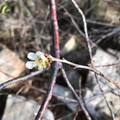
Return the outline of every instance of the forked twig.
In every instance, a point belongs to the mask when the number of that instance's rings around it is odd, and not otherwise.
[[[74,5],[77,9],[78,11],[81,15],[83,20],[84,28],[86,40],[89,52],[91,62],[90,60],[91,64],[91,66],[93,70],[93,71],[97,71],[95,69],[94,67],[92,54],[92,50],[90,44],[90,42],[87,29],[87,24],[86,19],[82,11],[79,7],[77,3],[76,4],[75,0],[71,0]],[[98,79],[97,74],[96,72],[94,72],[94,73],[97,83],[102,94],[107,106],[108,106],[109,109],[113,120],[115,120],[115,116],[112,110],[110,105],[107,100],[104,94],[103,95],[103,91]],[[120,88],[120,84],[119,86],[118,83],[115,82],[105,76],[100,72],[98,71],[100,74],[101,75],[107,80],[110,82],[111,82],[115,85]]]
[[[35,119],[36,120],[41,120],[45,111],[50,100],[51,100],[53,88],[56,81],[57,74],[59,69],[59,67],[56,68],[58,69],[54,68],[54,69],[51,79],[49,86],[47,90],[46,95],[42,104],[41,105],[41,106]],[[57,62],[55,63],[56,65],[54,66],[57,66]]]
[[[71,65],[75,67],[75,69],[79,69],[77,68],[83,69],[87,69],[102,77],[106,80],[114,85],[120,89],[120,83],[116,82],[112,80],[108,77],[103,74],[103,73],[96,69],[92,67],[82,65],[76,64],[65,59],[62,60],[57,58],[53,58],[53,61],[57,61]]]
[[[62,74],[67,84],[70,89],[74,94],[79,104],[80,108],[82,108],[82,109],[84,112],[88,120],[92,120],[87,109],[86,108],[81,98],[79,97],[70,83],[67,77],[65,70],[62,68],[61,71],[62,69]]]
[[[59,30],[58,25],[56,10],[56,5],[55,0],[50,0],[50,9],[52,21],[53,31],[53,49],[52,53],[53,51],[53,56],[57,58],[60,58],[60,46],[59,44],[60,42],[58,28]],[[48,88],[47,93],[41,106],[41,108],[40,108],[36,117],[35,120],[41,120],[45,111],[50,100],[52,96],[53,87],[54,87],[56,80],[57,74],[61,66],[61,64],[62,63],[58,62],[55,61],[52,65],[53,72],[52,75],[49,87]]]
[[[110,82],[119,88],[120,88],[120,84],[116,82],[113,81],[107,77],[99,71],[94,68],[91,49],[89,38],[88,34],[87,27],[86,19],[82,11],[79,7],[74,0],[71,0],[74,4],[82,16],[84,25],[85,36],[86,38],[86,43],[87,43],[90,56],[91,62],[91,66],[89,66],[79,65],[71,62],[64,59],[63,60],[59,59],[60,57],[60,44],[59,46],[60,41],[59,37],[58,26],[56,10],[56,5],[55,0],[50,0],[50,8],[52,20],[53,30],[53,57],[54,61],[52,65],[52,71],[53,69],[51,80],[50,78],[50,83],[48,88],[47,91],[46,95],[40,109],[39,110],[37,115],[35,119],[36,120],[41,120],[45,111],[52,96],[52,93],[55,82],[56,82],[57,74],[59,70],[59,68],[62,72],[62,74],[67,84],[75,96],[78,102],[80,107],[81,107],[85,114],[88,120],[92,120],[82,100],[77,94],[69,82],[68,78],[67,77],[66,73],[62,66],[62,63],[65,63],[74,66],[75,68],[86,69],[87,69],[95,73],[96,81],[97,79],[97,75],[99,75],[106,79],[106,80]],[[17,78],[18,79],[13,79],[2,84],[0,84],[0,90],[4,88],[9,85],[18,81],[25,80],[40,73],[41,73],[41,71],[37,71],[37,72],[32,73],[26,76]],[[112,117],[114,120],[114,115],[108,103],[108,106],[111,112]],[[99,86],[104,98],[107,104],[106,98],[104,96],[103,92],[101,88],[101,86]],[[99,81],[98,84],[99,85]]]

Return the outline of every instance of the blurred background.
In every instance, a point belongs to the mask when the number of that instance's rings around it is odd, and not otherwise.
[[[29,74],[37,69],[29,70],[25,68],[25,64],[27,60],[27,53],[32,52],[41,51],[47,53],[51,53],[52,49],[52,29],[51,18],[48,0],[0,0],[0,83],[3,83],[11,79]],[[90,42],[92,50],[94,64],[97,69],[110,78],[114,81],[120,82],[120,0],[75,0],[79,6],[82,10],[86,17],[88,28],[88,33],[90,38]],[[76,91],[82,98],[93,120],[120,120],[120,94],[120,90],[112,84],[107,82],[104,78],[98,77],[98,83],[93,73],[89,72],[88,70],[74,69],[71,66],[63,64],[64,68],[66,72],[70,82]],[[41,74],[31,78],[25,81],[14,84],[0,91],[0,120],[33,120],[35,117],[46,92],[51,75],[51,68]],[[61,57],[78,64],[87,65],[90,63],[89,52],[86,44],[83,23],[81,15],[70,0],[56,0],[57,8],[57,13],[59,28],[60,39]],[[71,91],[70,91],[61,74],[59,71],[57,78],[57,82],[54,88],[53,92],[53,96],[46,111],[44,115],[44,120],[87,120],[84,114],[78,105]],[[102,87],[101,91],[99,87]]]

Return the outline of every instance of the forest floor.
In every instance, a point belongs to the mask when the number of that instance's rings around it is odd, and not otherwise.
[[[37,69],[29,70],[25,67],[25,63],[28,61],[27,56],[28,52],[32,52],[43,51],[41,52],[52,54],[52,40],[53,38],[52,33],[51,14],[50,16],[49,2],[45,0],[27,0],[10,0],[6,1],[2,0],[0,2],[0,70],[0,84],[10,80],[14,78],[28,75],[32,72],[37,71]],[[93,59],[95,67],[103,73],[114,81],[120,82],[120,0],[76,0],[76,1],[85,14],[92,51]],[[108,82],[104,78],[98,77],[98,83],[95,77],[91,72],[87,70],[75,69],[69,65],[63,64],[64,67],[70,82],[74,88],[77,93],[81,95],[86,105],[86,107],[94,120],[115,120],[120,120],[120,109],[119,88]],[[41,105],[46,92],[51,75],[52,71],[50,67],[49,69],[40,74],[21,82],[11,85],[4,89],[0,91],[0,118],[3,120],[15,120],[18,118],[20,118],[16,120],[32,120],[35,116],[32,111],[36,111],[35,104],[36,106]],[[74,63],[82,65],[89,65],[90,61],[89,52],[86,43],[83,23],[82,18],[80,14],[75,7],[73,3],[69,0],[57,0],[57,13],[59,28],[60,39],[61,59],[63,58]],[[57,80],[53,92],[53,96],[48,106],[48,108],[53,116],[55,120],[86,120],[86,119],[78,105],[75,100],[74,96],[63,79],[60,71],[57,76]],[[19,104],[17,105],[20,101],[24,101],[24,105]],[[26,107],[26,111],[22,111],[23,107]],[[27,102],[31,103],[31,108]],[[65,97],[70,100],[65,100]],[[11,103],[16,103],[15,106]],[[11,100],[9,105],[8,101]],[[12,108],[7,107],[7,105]],[[32,110],[34,105],[34,110]],[[101,89],[99,88],[101,85]],[[34,102],[28,101],[30,100]],[[51,120],[53,120],[51,116]]]

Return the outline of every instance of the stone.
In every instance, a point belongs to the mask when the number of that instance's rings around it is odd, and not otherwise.
[[[19,77],[21,73],[25,70],[25,64],[16,53],[12,51],[5,46],[1,44],[0,45],[0,83],[2,83],[14,78]]]
[[[24,97],[20,96],[17,96],[9,95],[7,99],[6,105],[3,117],[2,116],[2,120],[34,120],[36,115],[37,115],[38,110],[40,107],[40,105],[34,101],[33,100],[29,100]],[[47,108],[44,114],[43,119],[44,120],[54,120],[54,117],[52,112],[48,109]]]
[[[95,119],[100,120],[105,120],[109,119],[109,120],[113,119],[111,117],[110,111],[104,99],[97,83],[96,80],[94,73],[90,72],[87,79],[87,83],[86,87],[87,87],[85,98],[85,102],[87,107],[89,111]],[[120,116],[119,111],[120,111],[119,102],[120,102],[119,95],[120,90],[114,85],[108,82],[102,77],[98,76],[99,83],[103,91],[107,101],[108,101],[108,103],[111,107],[113,114],[115,114],[116,120],[120,120]],[[94,66],[102,65],[106,65],[114,63],[118,63],[119,61],[120,60],[116,57],[112,55],[107,53],[104,51],[100,49],[97,49],[97,51],[94,57],[93,58],[94,62]],[[104,75],[108,76],[111,80],[116,81],[120,83],[120,66],[118,65],[114,66],[104,67],[96,67],[96,69],[97,69],[103,73]],[[118,57],[120,58],[120,56],[118,53]]]

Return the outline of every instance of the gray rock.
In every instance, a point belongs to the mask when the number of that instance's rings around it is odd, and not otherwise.
[[[69,88],[61,86],[62,85],[57,85],[57,83],[54,87],[53,92],[54,95],[58,96],[59,99],[59,96],[63,98],[61,99],[60,100],[65,103],[68,107],[68,108],[74,112],[77,110],[77,106],[78,104],[74,102],[70,102],[69,99],[73,99],[74,101],[74,96],[72,92]]]
[[[20,76],[20,75],[25,69],[25,63],[21,60],[17,54],[9,49],[5,46],[1,44],[0,45],[0,83],[2,83],[8,81],[10,79]]]
[[[87,107],[92,115],[98,120],[106,120],[111,119],[111,115],[107,105],[106,106],[105,100],[104,100],[98,85],[96,81],[95,75],[91,72],[90,72],[88,76],[87,83],[88,90],[87,91],[85,96]],[[120,91],[113,84],[109,83],[103,78],[99,76],[98,75],[98,79],[103,91],[104,91],[105,95],[106,98],[108,102],[111,107],[112,112],[115,114],[116,118],[116,120],[120,120],[120,113],[119,115],[120,108],[119,104],[120,102],[120,98],[112,93],[111,91],[114,91],[118,95]],[[96,54],[93,58],[94,60],[94,64],[95,66],[100,65],[105,65],[114,63],[118,63],[119,61],[119,59],[99,49],[98,49]],[[97,67],[98,70],[102,72],[102,73],[110,78],[112,79],[110,80],[116,81],[120,83],[120,66],[110,66],[108,67]],[[89,99],[89,98],[93,98],[94,99]],[[120,56],[118,56],[119,57],[120,59]]]
[[[21,96],[17,96],[9,95],[6,103],[6,106],[4,114],[2,120],[34,120],[34,119],[37,114],[38,108],[39,110],[40,105],[38,105],[35,101],[31,100],[29,100]],[[44,120],[54,120],[54,116],[52,112],[48,109],[47,108],[44,114],[43,119]]]

